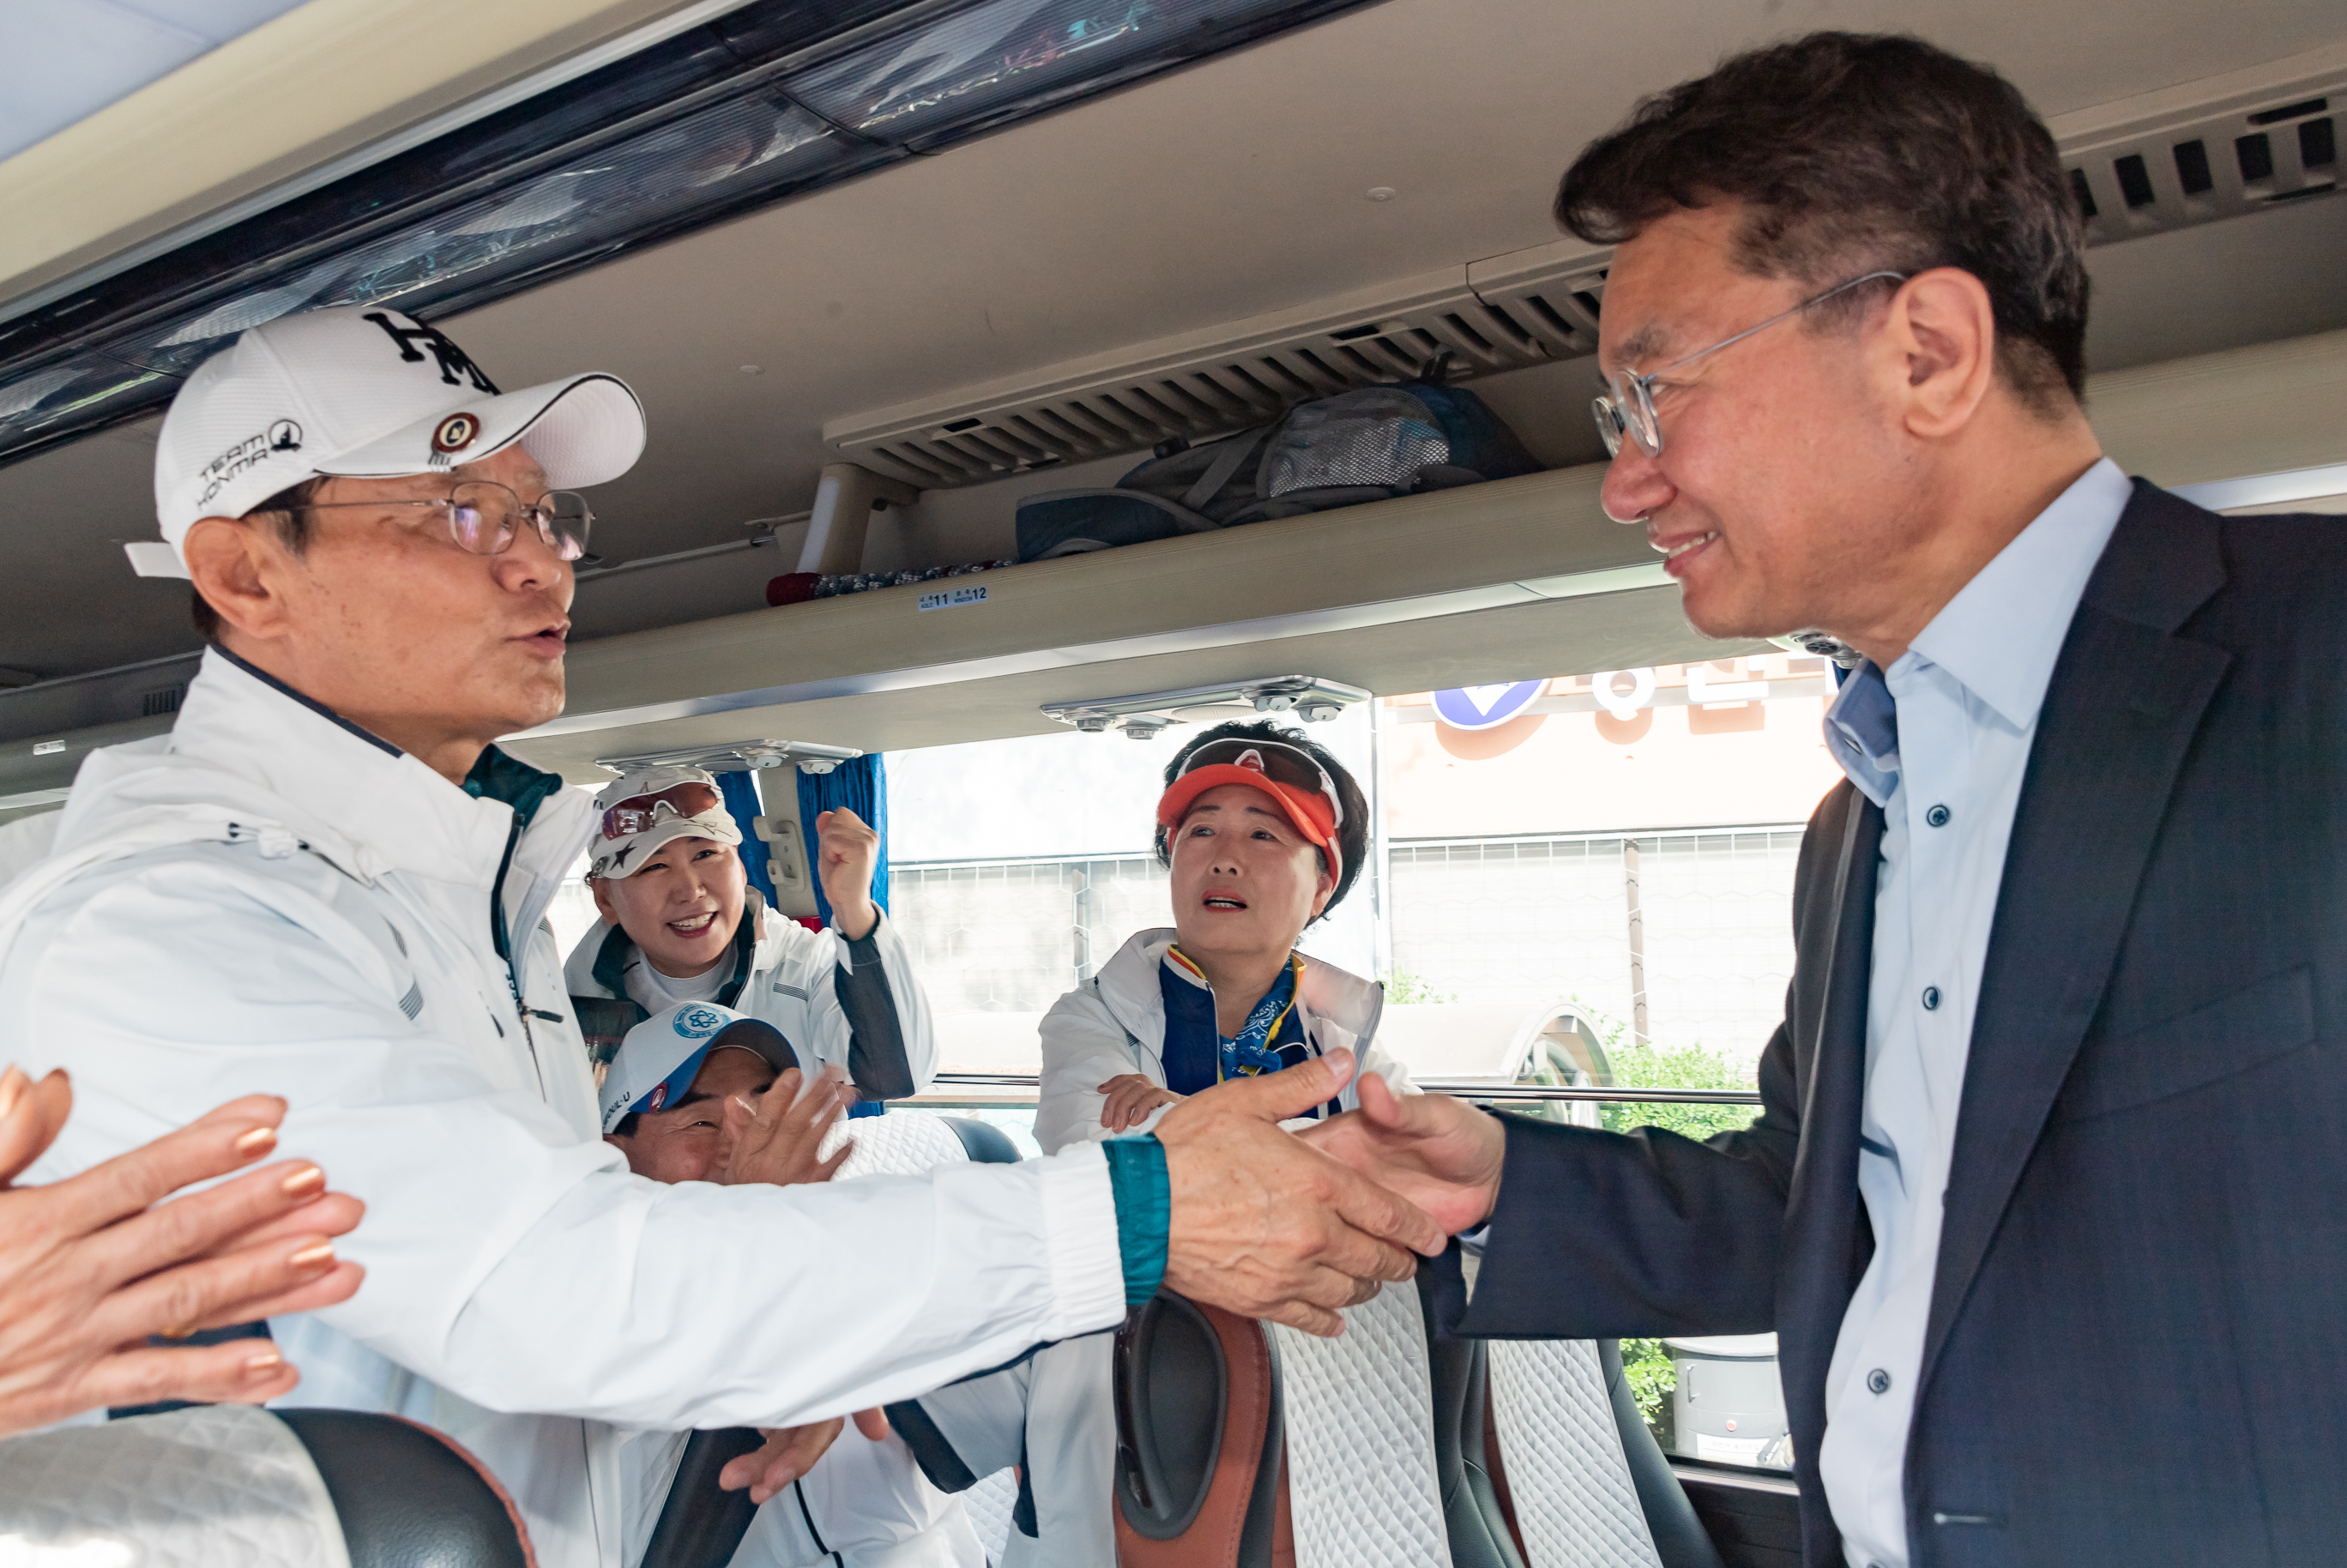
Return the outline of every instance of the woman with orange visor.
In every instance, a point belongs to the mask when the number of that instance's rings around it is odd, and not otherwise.
[[[1305,929],[1339,902],[1358,878],[1368,841],[1368,804],[1357,782],[1324,748],[1272,722],[1224,723],[1201,734],[1174,758],[1157,810],[1156,855],[1169,867],[1175,926],[1136,933],[1092,979],[1061,998],[1041,1022],[1042,1078],[1035,1135],[1048,1153],[1074,1143],[1150,1130],[1170,1105],[1225,1078],[1273,1071],[1342,1046],[1402,1092],[1409,1088],[1405,1070],[1374,1042],[1383,992],[1378,985],[1295,950]],[[1351,1087],[1317,1115],[1351,1106]]]

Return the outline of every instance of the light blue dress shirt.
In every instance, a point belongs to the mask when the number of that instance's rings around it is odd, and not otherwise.
[[[1826,1386],[1828,1427],[1819,1457],[1826,1494],[1852,1568],[1906,1568],[1909,1559],[1903,1471],[1973,1018],[2011,830],[2042,703],[2083,590],[2132,492],[2127,478],[2106,458],[2087,470],[1951,600],[1887,671],[1863,665],[1840,691],[1825,721],[1827,747],[1856,786],[1884,811],[1869,998],[1860,1182],[1877,1248],[1842,1321]]]

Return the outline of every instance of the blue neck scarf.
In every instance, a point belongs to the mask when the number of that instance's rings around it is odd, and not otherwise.
[[[1301,960],[1292,957],[1265,995],[1254,1005],[1235,1038],[1220,1037],[1213,992],[1202,982],[1195,967],[1175,949],[1170,949],[1161,968],[1161,988],[1166,1008],[1166,1032],[1163,1057],[1168,1088],[1190,1095],[1224,1080],[1276,1071],[1304,1060],[1308,1052],[1294,1002]]]

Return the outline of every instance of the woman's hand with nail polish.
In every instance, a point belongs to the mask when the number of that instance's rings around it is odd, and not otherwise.
[[[55,1140],[71,1109],[71,1088],[61,1071],[35,1083],[13,1065],[0,1075],[0,1435],[40,1427],[93,1408],[179,1400],[256,1403],[290,1392],[299,1377],[265,1338],[241,1338],[200,1347],[154,1343],[276,1315],[311,1311],[345,1299],[358,1288],[364,1270],[335,1256],[333,1239],[352,1230],[364,1212],[357,1199],[328,1191],[324,1173],[306,1161],[279,1162],[173,1199],[176,1191],[251,1166],[272,1151],[285,1102],[265,1095],[236,1100],[179,1131],[61,1183],[19,1189],[10,1184]]]

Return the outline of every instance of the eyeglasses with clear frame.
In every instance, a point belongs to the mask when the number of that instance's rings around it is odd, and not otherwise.
[[[1618,455],[1626,434],[1647,456],[1659,456],[1665,446],[1653,396],[1654,384],[1664,375],[1726,348],[1860,285],[1885,278],[1903,282],[1908,275],[1891,271],[1876,271],[1845,281],[1736,334],[1645,374],[1624,371],[1608,377],[1612,394],[1593,399],[1593,413],[1610,457]]]
[[[475,555],[496,556],[509,549],[526,518],[542,542],[566,563],[584,558],[594,517],[584,497],[576,492],[550,491],[538,502],[527,504],[509,487],[493,481],[477,480],[457,482],[445,499],[397,499],[309,504],[302,509],[316,510],[354,507],[425,507],[441,513],[453,543]]]

